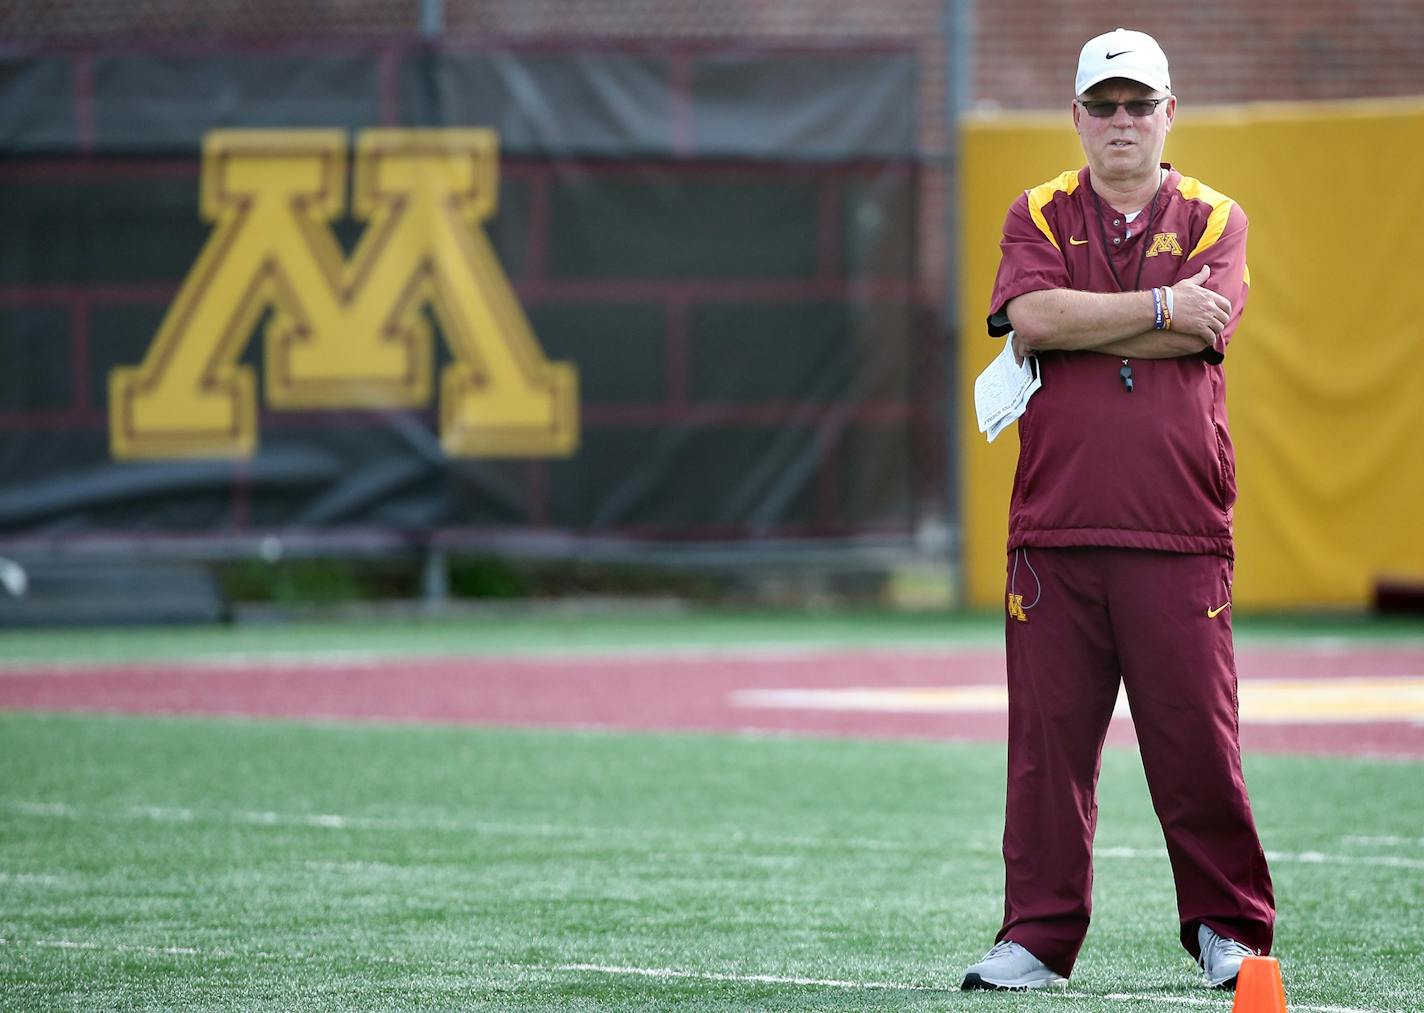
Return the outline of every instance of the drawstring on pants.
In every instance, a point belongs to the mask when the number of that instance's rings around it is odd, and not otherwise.
[[[1016,576],[1020,558],[1022,556],[1024,564],[1035,579],[1036,587],[1036,594],[1033,602],[1020,606],[1026,611],[1031,610],[1039,602],[1042,592],[1041,583],[1036,572],[1027,558],[1026,549],[1015,550],[1014,563],[1011,573],[1009,590],[1011,595],[1016,592]]]

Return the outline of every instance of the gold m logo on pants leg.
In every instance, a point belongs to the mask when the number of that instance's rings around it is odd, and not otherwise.
[[[495,211],[498,179],[497,139],[493,131],[374,129],[359,133],[356,148],[352,214],[367,227],[348,260],[329,228],[346,211],[347,147],[344,131],[215,131],[204,143],[201,211],[215,229],[181,287],[142,363],[110,373],[111,450],[116,458],[251,457],[258,443],[255,376],[239,359],[264,313],[264,387],[270,405],[285,409],[420,407],[432,398],[433,336],[425,308],[438,320],[454,360],[440,376],[440,439],[453,456],[568,456],[578,443],[577,377],[572,365],[547,361],[480,225]]]

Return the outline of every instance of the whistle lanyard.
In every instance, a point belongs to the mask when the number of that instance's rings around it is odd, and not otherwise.
[[[1119,291],[1128,291],[1124,286],[1114,262],[1103,220],[1103,207],[1097,192],[1089,187],[1095,206],[1098,229],[1108,266]],[[1166,172],[1159,167],[1159,182],[1150,204],[1149,216],[1144,237],[1150,237],[1154,225],[1160,191],[1165,180]],[[1133,372],[1129,360],[1123,357],[1120,373],[1126,392],[1131,393],[1134,388]],[[1140,287],[1141,276],[1145,267],[1146,254],[1150,244],[1144,240],[1132,291]]]

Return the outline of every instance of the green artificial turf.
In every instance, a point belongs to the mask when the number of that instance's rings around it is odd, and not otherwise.
[[[1001,910],[1002,746],[790,737],[598,733],[9,714],[0,716],[0,995],[4,1010],[999,1010],[1229,1009],[1230,997],[1203,990],[1177,942],[1170,874],[1133,751],[1109,749],[1104,761],[1095,920],[1068,994],[1056,996],[963,995],[952,988],[990,942]],[[1278,949],[1293,1010],[1333,1006],[1382,1012],[1424,1009],[1424,852],[1418,763],[1253,755],[1247,765],[1258,821],[1273,862],[1279,905]]]
[[[368,616],[342,621],[301,621],[222,626],[0,630],[0,667],[35,663],[144,660],[323,652],[395,657],[482,654],[716,650],[731,647],[1001,647],[1004,618],[997,613],[829,612],[822,613],[691,610],[651,606],[645,612],[629,607],[600,612],[538,607],[497,607],[464,615],[433,618]],[[1342,615],[1244,616],[1235,619],[1236,638],[1243,645],[1281,641],[1424,642],[1424,618]]]

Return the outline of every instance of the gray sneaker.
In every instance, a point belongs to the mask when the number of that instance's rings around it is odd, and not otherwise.
[[[1005,940],[993,946],[981,961],[969,967],[961,986],[961,990],[1023,990],[1066,986],[1068,981],[1051,970],[1020,944]]]
[[[1206,976],[1207,985],[1212,988],[1234,990],[1241,965],[1245,957],[1256,955],[1255,951],[1232,939],[1220,935],[1204,924],[1200,924],[1198,930],[1199,953],[1198,964]]]

